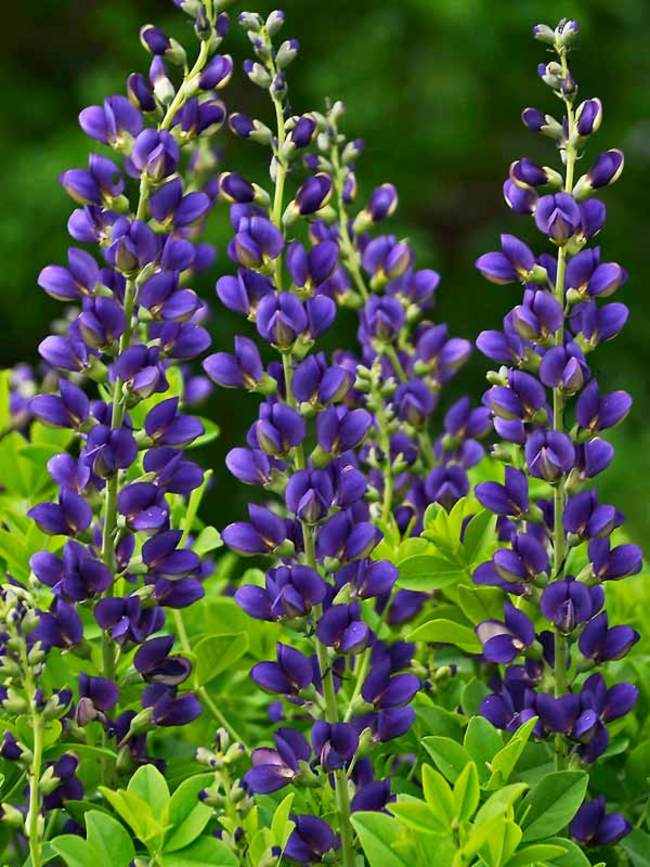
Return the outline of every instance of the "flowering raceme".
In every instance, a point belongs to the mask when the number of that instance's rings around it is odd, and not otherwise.
[[[67,224],[76,245],[69,249],[66,265],[50,265],[40,270],[38,285],[55,299],[76,305],[65,330],[44,338],[38,350],[49,371],[44,390],[16,409],[47,426],[68,432],[60,441],[68,448],[48,458],[48,472],[58,488],[57,501],[37,503],[27,514],[51,543],[30,558],[34,591],[9,584],[3,588],[3,607],[11,611],[10,644],[3,651],[5,709],[25,714],[32,733],[18,731],[3,755],[27,768],[29,809],[15,825],[27,838],[32,865],[41,865],[44,817],[70,799],[82,799],[84,789],[75,774],[80,759],[67,751],[54,763],[43,755],[54,731],[66,731],[65,740],[92,746],[99,723],[103,751],[101,781],[108,781],[117,763],[124,769],[150,761],[144,735],[156,726],[183,726],[201,714],[201,703],[187,682],[192,667],[188,659],[172,654],[173,638],[153,638],[168,617],[203,596],[204,563],[189,545],[190,523],[182,523],[183,502],[207,482],[201,467],[185,458],[183,449],[206,439],[203,423],[184,408],[206,392],[207,380],[188,376],[187,363],[204,352],[211,340],[203,324],[209,308],[187,284],[189,276],[213,263],[214,248],[197,240],[216,193],[207,176],[213,164],[210,141],[227,114],[217,92],[227,81],[228,58],[216,54],[229,21],[209,5],[194,22],[201,49],[191,70],[182,47],[151,24],[141,30],[141,39],[152,60],[148,78],[136,72],[127,79],[128,96],[114,95],[80,112],[79,123],[99,151],[90,154],[87,167],[64,171],[59,181],[76,206]],[[40,679],[48,655],[58,648],[85,661],[77,680],[72,664],[65,690]],[[90,637],[101,634],[101,651],[91,655]]]
[[[627,274],[619,264],[605,261],[592,239],[605,226],[606,206],[593,194],[617,180],[624,164],[621,150],[605,150],[577,180],[575,170],[602,119],[602,105],[596,97],[580,102],[567,60],[578,29],[574,21],[562,21],[555,30],[539,25],[534,35],[554,51],[558,59],[539,66],[539,75],[559,99],[564,115],[558,119],[530,107],[522,113],[525,126],[554,140],[561,156],[562,171],[540,166],[525,158],[512,162],[504,188],[506,202],[516,213],[533,216],[536,229],[550,241],[553,252],[537,255],[522,239],[503,234],[500,250],[481,255],[475,266],[493,284],[522,283],[523,299],[504,319],[502,331],[483,331],[476,342],[481,352],[501,366],[487,375],[492,387],[483,395],[501,442],[493,451],[505,464],[505,482],[483,482],[476,487],[476,498],[498,516],[499,550],[473,573],[476,584],[500,587],[506,594],[504,621],[485,621],[476,628],[485,659],[507,667],[481,705],[481,713],[497,727],[511,732],[535,716],[535,735],[549,739],[558,769],[592,763],[609,747],[609,724],[627,714],[637,701],[638,687],[625,681],[609,684],[596,666],[625,657],[640,636],[632,627],[608,622],[606,583],[640,572],[643,557],[638,546],[621,542],[618,532],[625,518],[614,506],[600,502],[591,481],[612,462],[614,449],[601,434],[624,420],[633,400],[626,391],[604,392],[595,377],[590,355],[601,343],[616,337],[629,317],[626,305],[608,299],[626,282]],[[617,841],[632,829],[621,814],[605,814],[604,798],[586,802],[570,825],[571,836],[582,843],[604,845]]]
[[[244,585],[235,592],[236,602],[253,618],[290,624],[301,635],[298,647],[278,643],[276,660],[256,663],[250,675],[259,688],[285,699],[282,712],[277,701],[272,706],[273,718],[311,720],[311,748],[302,733],[285,726],[274,735],[276,749],[255,749],[244,783],[252,793],[272,792],[290,783],[309,784],[315,766],[332,777],[343,864],[354,860],[350,811],[383,808],[390,798],[390,780],[353,776],[352,790],[347,779],[358,761],[360,745],[380,744],[406,733],[415,717],[409,705],[421,682],[409,669],[414,646],[380,639],[370,624],[384,610],[388,624],[398,624],[415,616],[427,595],[394,589],[398,572],[392,563],[371,558],[382,534],[378,527],[390,521],[407,535],[418,531],[425,506],[435,500],[450,508],[469,488],[466,471],[484,456],[477,439],[489,430],[489,412],[462,399],[445,416],[445,433],[433,444],[427,428],[442,389],[469,356],[470,342],[448,337],[447,329],[422,318],[431,306],[440,277],[432,270],[416,270],[411,246],[389,234],[371,238],[367,231],[394,213],[398,194],[391,183],[377,188],[353,221],[347,213],[356,193],[355,163],[362,143],[346,141],[338,128],[345,106],[333,102],[325,113],[289,115],[285,69],[298,50],[293,39],[273,45],[283,19],[278,11],[264,21],[254,13],[240,15],[257,59],[243,64],[247,76],[270,95],[276,118],[276,130],[241,113],[230,114],[229,126],[236,135],[271,148],[272,193],[232,171],[220,175],[220,197],[231,204],[232,237],[227,250],[238,271],[220,278],[215,289],[223,305],[253,322],[264,351],[248,336],[235,337],[234,352],[218,352],[205,359],[204,370],[218,386],[243,388],[262,397],[258,417],[249,430],[246,446],[231,449],[225,462],[238,480],[266,491],[265,505],[249,504],[247,521],[233,522],[222,531],[225,544],[241,555],[267,555],[276,559],[260,584]],[[359,309],[360,355],[340,350],[331,359],[313,346],[333,326],[339,308]],[[287,205],[285,183],[301,162],[309,172]],[[288,848],[311,828],[306,817],[290,837]],[[277,352],[276,360],[264,365],[265,344]],[[299,238],[302,221],[308,224],[309,247]]]

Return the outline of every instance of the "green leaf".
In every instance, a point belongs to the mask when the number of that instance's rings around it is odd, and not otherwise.
[[[570,839],[562,837],[552,837],[544,841],[547,845],[555,845],[563,847],[565,851],[563,855],[557,856],[554,861],[555,867],[591,867],[591,862],[580,846]]]
[[[472,629],[450,620],[442,619],[435,619],[422,624],[409,634],[408,640],[432,643],[452,644],[469,653],[480,653],[482,646],[476,635]]]
[[[218,548],[222,547],[223,543],[220,534],[214,526],[205,526],[200,532],[192,546],[193,551],[202,557],[208,553]]]
[[[99,852],[81,837],[74,835],[62,835],[51,840],[51,845],[55,852],[62,857],[68,867],[89,867],[91,864],[97,867],[111,867],[111,862],[104,859],[101,852]]]
[[[272,844],[277,846],[283,851],[287,841],[296,824],[288,818],[294,798],[294,794],[290,792],[277,807],[274,812],[271,825]]]
[[[236,867],[239,863],[234,853],[221,841],[213,837],[203,836],[187,847],[177,852],[171,853],[164,853],[160,859],[160,867]]]
[[[479,714],[481,702],[491,692],[487,686],[478,678],[474,677],[467,683],[463,689],[461,699],[461,705],[464,712],[467,716],[474,717]]]
[[[101,856],[105,863],[114,867],[128,867],[135,857],[135,849],[130,836],[122,824],[109,815],[100,811],[93,810],[85,814],[85,821],[87,833],[87,841]]]
[[[424,697],[420,694],[415,703],[416,718],[420,721],[425,734],[448,736],[455,740],[460,740],[462,736],[463,719],[461,715],[437,706],[424,704]]]
[[[421,742],[443,775],[451,782],[455,782],[465,767],[471,760],[469,755],[463,746],[447,737],[425,737]]]
[[[411,854],[411,848],[405,833],[396,819],[382,813],[361,811],[354,813],[351,817],[351,822],[357,833],[370,867],[412,867],[414,860]]]
[[[488,799],[480,808],[474,820],[474,827],[490,822],[497,816],[508,814],[514,804],[528,788],[527,784],[523,783],[515,783],[505,786],[492,794]]]
[[[249,643],[247,634],[242,632],[207,636],[196,644],[193,649],[196,658],[195,673],[195,685],[204,686],[224,671],[230,668],[248,649]]]
[[[484,782],[490,775],[489,764],[498,751],[502,748],[503,742],[500,733],[484,717],[474,716],[469,721],[464,738],[464,746],[471,758],[476,762],[479,779]]]
[[[432,811],[439,819],[445,827],[449,828],[456,814],[456,805],[451,788],[444,777],[427,764],[422,766],[422,786],[426,802]]]
[[[460,822],[468,821],[472,817],[478,806],[480,795],[480,790],[477,770],[474,762],[470,761],[466,765],[458,777],[454,786],[453,794],[456,807],[456,816]]]
[[[21,714],[16,720],[16,732],[19,740],[29,748],[33,748],[33,730],[31,718]],[[57,742],[62,730],[62,725],[58,720],[54,719],[43,723],[43,731],[42,735],[43,745],[43,751],[45,751],[51,746]]]
[[[564,846],[548,844],[533,844],[517,851],[506,863],[506,867],[524,867],[546,861],[554,861],[558,858],[566,854],[567,850]]]
[[[169,823],[172,829],[168,832],[164,847],[165,851],[172,852],[185,847],[191,843],[202,833],[212,814],[212,810],[198,799],[200,791],[210,785],[214,778],[213,774],[197,774],[183,781],[174,792],[169,802],[168,811]]]
[[[517,729],[508,743],[496,753],[491,763],[492,773],[487,785],[488,790],[498,788],[507,782],[519,759],[529,739],[533,729],[537,721],[537,717],[533,717]]]
[[[0,432],[4,432],[9,427],[11,422],[10,401],[10,383],[12,372],[9,368],[0,371]]]
[[[632,863],[633,867],[650,867],[650,834],[639,829],[635,829],[621,841],[620,845]]]
[[[481,510],[468,522],[463,539],[463,548],[466,561],[471,566],[487,560],[495,546],[495,529],[497,516],[487,510]]]
[[[465,573],[464,567],[456,561],[449,560],[442,556],[433,554],[421,554],[409,557],[398,563],[399,575],[397,584],[400,588],[415,591],[428,592],[442,588],[459,580]]]
[[[113,808],[132,829],[138,838],[145,843],[162,834],[163,828],[161,823],[155,818],[150,805],[134,793],[123,790],[114,791],[100,785],[99,791]]]
[[[166,780],[160,771],[152,764],[146,764],[138,768],[129,781],[126,791],[139,797],[152,808],[153,815],[160,818],[164,814],[170,799],[169,791]]]
[[[584,798],[588,783],[588,775],[581,771],[557,771],[547,775],[527,794],[520,807],[521,825],[524,830],[524,841],[533,841],[542,839],[557,833],[566,827],[576,813]]]
[[[480,852],[482,859],[491,867],[499,867],[507,861],[517,848],[522,838],[521,828],[509,818],[494,826],[493,832],[487,838]]]
[[[457,587],[458,604],[462,611],[469,621],[475,625],[486,620],[499,619],[503,614],[503,592],[497,588],[470,586],[462,584]]]
[[[423,834],[436,834],[445,833],[449,826],[442,822],[433,812],[428,804],[410,795],[401,795],[396,802],[391,803],[388,807],[389,811],[394,815],[404,824]]]

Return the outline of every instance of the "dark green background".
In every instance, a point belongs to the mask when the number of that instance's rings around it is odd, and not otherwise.
[[[303,50],[291,70],[291,101],[295,112],[321,106],[325,96],[344,99],[348,106],[348,131],[367,140],[367,149],[359,165],[362,195],[377,183],[392,179],[400,189],[401,208],[392,230],[409,235],[419,253],[421,264],[438,268],[443,275],[437,315],[450,323],[452,332],[472,339],[481,328],[495,327],[520,294],[515,287],[493,287],[481,280],[472,266],[477,255],[495,247],[500,231],[514,231],[538,243],[530,221],[510,215],[501,198],[501,184],[510,161],[525,154],[549,164],[557,157],[551,144],[524,129],[518,119],[522,107],[532,104],[554,112],[555,99],[536,77],[535,67],[545,56],[543,47],[530,38],[530,27],[539,20],[553,23],[563,15],[578,19],[583,33],[572,63],[583,97],[601,96],[605,109],[604,123],[593,149],[620,146],[627,152],[624,179],[605,195],[611,219],[601,237],[605,258],[621,261],[630,271],[630,280],[619,297],[631,307],[631,321],[618,341],[600,350],[595,367],[607,387],[629,388],[637,403],[623,431],[617,432],[618,457],[604,479],[604,494],[625,509],[640,542],[650,525],[647,491],[650,468],[650,373],[649,229],[648,182],[650,175],[650,4],[645,0],[515,0],[287,0],[285,33],[299,38]],[[45,263],[63,261],[67,242],[64,224],[71,206],[55,179],[64,168],[85,164],[88,143],[76,124],[77,111],[107,94],[122,91],[127,72],[146,69],[148,61],[136,38],[140,24],[150,19],[192,46],[188,20],[165,0],[39,0],[38,4],[14,2],[4,5],[0,81],[0,312],[4,327],[0,350],[0,366],[35,358],[35,347],[61,308],[36,286],[36,275]],[[218,468],[210,518],[220,525],[239,511],[247,492],[239,489],[240,504],[234,503],[233,485],[220,467],[224,451],[236,444],[255,411],[255,400],[220,390],[205,412],[222,423],[222,439],[204,458]],[[270,119],[260,93],[245,81],[239,72],[225,94],[228,105]],[[238,167],[264,182],[263,154],[252,145],[227,144],[228,167]],[[238,322],[218,309],[212,323],[215,348],[228,348]],[[486,363],[476,354],[458,386],[480,396]],[[242,60],[247,45],[236,24],[225,48]],[[209,298],[219,267],[228,267],[223,254],[216,269],[197,287]],[[335,337],[340,344],[352,337],[353,322],[343,319]],[[211,238],[223,248],[223,223],[216,222]],[[274,7],[266,1],[259,8],[266,13]]]

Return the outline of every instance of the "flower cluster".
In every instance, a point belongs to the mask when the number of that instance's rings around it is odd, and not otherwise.
[[[152,58],[148,77],[134,72],[127,80],[127,96],[115,95],[81,111],[78,122],[97,148],[85,167],[64,171],[59,181],[76,206],[68,222],[68,232],[78,245],[69,248],[66,265],[49,265],[40,272],[37,284],[52,297],[75,307],[63,330],[44,338],[39,347],[50,388],[19,408],[47,426],[69,431],[68,449],[51,457],[46,466],[58,489],[57,500],[34,505],[28,515],[51,541],[30,560],[38,604],[26,639],[29,658],[40,659],[54,648],[89,657],[88,634],[102,632],[100,662],[86,666],[72,692],[66,692],[64,725],[75,740],[86,741],[85,727],[99,722],[105,743],[117,746],[120,768],[148,761],[145,733],[153,726],[183,725],[202,712],[197,696],[183,687],[191,671],[189,660],[172,654],[173,637],[151,637],[162,628],[167,611],[177,612],[204,595],[202,581],[210,567],[189,546],[190,525],[177,526],[183,501],[207,481],[201,468],[184,456],[184,449],[205,438],[202,420],[184,413],[184,405],[202,400],[211,386],[205,378],[193,376],[187,364],[208,348],[207,306],[187,284],[192,274],[211,265],[215,250],[197,239],[218,192],[209,176],[215,161],[210,139],[223,123],[227,112],[218,94],[233,70],[229,56],[216,53],[229,24],[227,16],[196,3],[193,21],[201,49],[191,70],[181,46],[151,24],[141,29],[141,41]],[[49,793],[40,804],[38,794],[30,807],[37,828],[39,808],[51,809],[60,803]],[[35,729],[30,750],[40,763],[42,726]],[[136,703],[132,691],[122,700],[123,682],[141,684]],[[25,743],[9,744],[4,755],[27,750]],[[60,796],[80,798],[72,784]]]
[[[493,284],[520,282],[524,287],[523,301],[506,315],[502,331],[483,331],[476,343],[484,355],[502,366],[487,375],[491,386],[483,397],[501,441],[493,453],[506,464],[504,482],[479,483],[475,497],[497,516],[501,548],[473,573],[476,584],[498,586],[507,593],[503,621],[485,621],[476,628],[487,661],[508,667],[480,708],[495,726],[511,731],[534,716],[536,736],[552,736],[558,768],[574,762],[592,763],[609,746],[608,724],[626,714],[636,702],[638,689],[622,681],[609,687],[596,666],[623,658],[640,636],[629,626],[608,623],[605,583],[638,573],[643,560],[640,549],[615,537],[625,518],[613,505],[601,503],[591,481],[612,461],[614,449],[601,434],[625,419],[633,401],[625,391],[604,392],[594,376],[589,353],[621,331],[629,314],[625,304],[608,300],[626,281],[626,271],[616,263],[604,261],[592,240],[605,223],[606,207],[594,194],[620,177],[624,155],[616,148],[601,153],[577,181],[574,176],[577,163],[602,121],[602,104],[596,97],[578,103],[576,83],[568,67],[568,55],[578,27],[573,21],[563,21],[554,29],[536,26],[535,37],[551,47],[558,59],[539,66],[539,75],[559,99],[564,115],[558,119],[535,108],[524,109],[523,122],[528,128],[551,138],[561,152],[563,173],[523,158],[512,163],[504,187],[505,202],[517,213],[532,216],[537,230],[552,243],[554,252],[536,255],[525,242],[511,235],[502,235],[501,250],[480,256],[475,266]],[[614,813],[604,823],[604,805],[597,800],[583,806],[570,829],[581,842],[611,843],[631,830],[628,822]]]
[[[263,583],[241,586],[235,600],[251,617],[288,624],[298,634],[298,646],[279,643],[275,660],[258,662],[250,673],[255,683],[276,698],[270,710],[274,720],[309,721],[308,733],[285,724],[274,734],[274,748],[255,749],[245,783],[252,792],[272,792],[290,783],[325,786],[324,805],[334,799],[343,863],[352,864],[351,810],[382,809],[391,797],[389,779],[374,779],[372,760],[360,757],[370,747],[405,734],[415,717],[409,704],[421,683],[410,670],[414,645],[389,641],[384,626],[381,641],[371,625],[388,604],[388,623],[399,623],[417,613],[420,594],[395,593],[396,567],[371,555],[383,535],[377,526],[395,514],[404,531],[415,531],[426,503],[436,499],[449,505],[468,490],[464,469],[479,460],[483,450],[473,438],[487,431],[490,413],[461,401],[446,417],[446,434],[432,445],[426,428],[442,385],[451,378],[469,354],[469,343],[448,338],[446,327],[421,320],[439,282],[435,271],[414,271],[411,247],[387,235],[370,240],[365,230],[394,212],[398,195],[390,183],[377,189],[351,226],[346,210],[356,188],[353,167],[360,143],[346,143],[336,127],[344,106],[335,102],[325,113],[289,115],[285,69],[298,50],[295,40],[273,43],[284,17],[275,11],[265,21],[252,12],[239,16],[257,58],[243,64],[249,78],[268,93],[275,110],[276,129],[240,113],[230,114],[229,125],[234,134],[271,148],[272,193],[232,171],[220,175],[220,196],[231,205],[232,238],[227,252],[238,270],[217,280],[216,292],[223,305],[252,322],[263,347],[250,336],[236,337],[233,352],[218,352],[204,360],[204,370],[218,386],[242,388],[263,398],[245,445],[231,450],[225,462],[239,481],[263,489],[263,502],[248,505],[248,521],[229,524],[222,539],[237,554],[273,557]],[[339,351],[331,361],[314,344],[334,323],[338,307],[360,307],[361,358]],[[298,822],[287,847],[315,861],[334,845],[334,833],[315,816]],[[287,205],[284,199],[285,184],[301,163],[310,172]],[[303,222],[308,222],[308,247],[300,238]],[[269,347],[278,355],[266,364]]]
[[[485,452],[478,441],[490,430],[489,411],[483,407],[473,408],[468,397],[460,398],[445,414],[441,434],[432,442],[430,431],[431,420],[439,404],[442,387],[452,379],[470,356],[471,344],[466,339],[449,337],[447,325],[429,319],[441,277],[432,269],[416,269],[415,252],[407,241],[390,234],[373,236],[372,231],[397,210],[398,196],[395,186],[386,182],[375,189],[362,209],[350,214],[357,190],[355,163],[364,146],[360,140],[348,141],[338,127],[344,106],[336,102],[327,113],[327,123],[317,140],[319,154],[306,156],[306,164],[332,177],[336,194],[333,206],[338,220],[334,228],[319,220],[309,229],[313,240],[334,239],[340,246],[342,260],[323,290],[341,305],[359,309],[359,354],[341,350],[334,355],[335,364],[354,373],[355,386],[346,403],[367,408],[375,420],[360,456],[368,471],[373,518],[385,523],[393,517],[401,534],[419,534],[425,507],[434,501],[448,509],[469,492],[468,470],[480,461]]]

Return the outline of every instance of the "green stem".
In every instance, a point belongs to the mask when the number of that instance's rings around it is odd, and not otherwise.
[[[338,144],[335,142],[331,150],[331,158],[334,171],[334,180],[337,203],[341,247],[345,260],[354,283],[364,301],[369,297],[369,292],[361,272],[359,255],[354,245],[349,228],[349,219],[344,199],[344,190],[345,180],[341,165]]]
[[[39,713],[36,698],[36,687],[30,666],[25,642],[21,641],[20,655],[22,664],[25,689],[29,703],[33,738],[32,758],[29,769],[29,787],[28,808],[25,831],[28,841],[32,867],[41,867],[42,861],[42,844],[43,820],[40,813],[41,807],[41,798],[39,789],[42,770],[43,738],[43,720]]]
[[[33,753],[30,768],[29,799],[28,815],[26,832],[28,837],[30,855],[33,867],[41,867],[42,860],[41,856],[40,813],[40,803],[39,784],[41,773],[43,742],[43,733],[42,720],[36,709],[34,700],[32,703]]]
[[[275,186],[272,214],[272,221],[280,231],[283,231],[282,218],[284,190],[288,166],[282,150],[285,142],[284,113],[282,101],[275,94],[271,93],[276,115],[277,134]],[[347,778],[345,772],[340,769],[334,772],[337,810],[344,867],[353,867],[354,859],[353,830],[350,819],[350,802]],[[339,718],[333,674],[326,647],[315,636],[314,640],[324,694],[326,720],[331,724],[339,722]],[[293,367],[291,353],[283,352],[282,357],[285,385],[286,400],[289,405],[295,407],[297,403],[292,391]],[[301,522],[305,553],[305,561],[312,568],[318,571],[313,533],[309,525]],[[295,470],[305,469],[306,465],[304,449],[302,444],[293,450],[293,464]],[[276,288],[281,290],[282,272],[282,256],[278,256],[275,263]],[[322,606],[317,606],[314,610],[316,621],[322,614]],[[269,69],[274,79],[275,69],[273,61],[269,61]]]
[[[566,540],[563,522],[566,495],[565,480],[561,478],[554,490],[553,565],[553,580],[559,580],[563,577],[566,554]],[[554,693],[556,697],[564,695],[568,688],[567,679],[568,639],[557,627],[554,634]],[[574,113],[570,99],[564,98],[567,115],[567,143],[565,153],[565,170],[564,191],[570,193],[573,189],[575,165],[577,155],[574,143]],[[567,253],[566,246],[561,246],[558,251],[557,273],[554,290],[555,298],[565,310],[565,280],[567,261]],[[559,386],[553,389],[553,430],[564,433],[564,394]],[[560,770],[566,766],[566,744],[560,734],[555,740],[555,765]],[[555,335],[555,346],[564,346],[564,321]],[[566,49],[559,53],[564,75],[568,72]]]

